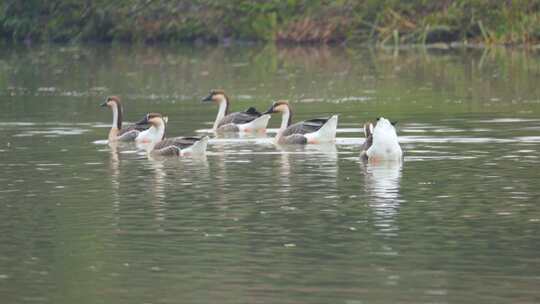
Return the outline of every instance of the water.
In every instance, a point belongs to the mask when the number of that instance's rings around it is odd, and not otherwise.
[[[540,55],[508,50],[469,50],[447,51],[318,48],[142,46],[119,45],[115,46],[75,46],[5,47],[0,50],[0,291],[3,303],[227,303],[540,303],[540,170]],[[297,120],[340,113],[340,128],[336,145],[280,148],[272,145],[269,138],[212,138],[206,157],[198,159],[151,159],[129,144],[111,148],[105,142],[112,113],[98,106],[109,93],[123,96],[127,121],[138,121],[146,111],[161,112],[169,116],[168,136],[202,134],[211,127],[217,108],[199,101],[211,88],[225,88],[230,94],[234,111],[254,105],[264,111],[274,99],[291,99]],[[364,165],[359,159],[362,123],[382,115],[398,122],[398,132],[405,155],[403,165]],[[280,119],[274,116],[270,127],[277,127]]]

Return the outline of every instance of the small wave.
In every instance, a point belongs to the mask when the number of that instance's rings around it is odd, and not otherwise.
[[[479,120],[478,120],[474,122],[485,123],[508,123],[527,122],[540,122],[540,119],[531,119],[513,118],[499,118],[495,119]]]
[[[450,155],[447,155],[443,156],[405,156],[404,159],[406,161],[414,161],[433,160],[465,160],[476,159],[479,157],[475,156],[462,156]]]
[[[520,142],[523,142],[536,143],[540,142],[540,136],[525,136],[521,137],[516,137],[515,139]]]
[[[104,145],[108,144],[108,140],[96,140],[92,142],[93,144],[100,145]]]
[[[14,137],[23,137],[39,135],[47,136],[48,137],[53,136],[53,137],[69,135],[80,135],[89,131],[88,129],[74,128],[50,128],[52,129],[44,130],[31,130],[27,131],[17,134],[14,135]]]
[[[0,122],[0,126],[34,126],[35,124],[36,123],[30,122]]]
[[[398,138],[400,143],[510,143],[516,141],[512,139],[493,138],[481,137],[452,137],[418,136],[402,136]]]

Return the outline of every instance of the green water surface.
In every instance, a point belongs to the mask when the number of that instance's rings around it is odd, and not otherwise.
[[[209,46],[3,46],[0,50],[0,303],[518,303],[540,303],[540,54],[500,49],[426,50],[417,48],[394,50],[334,47],[308,48],[239,45],[227,47]],[[206,157],[198,159],[151,159],[131,144],[111,147],[104,143],[111,121],[110,110],[98,107],[107,95],[120,95],[124,102],[126,121],[138,121],[147,111],[168,114],[167,136],[203,134],[212,124],[217,107],[199,102],[213,87],[227,90],[233,111],[253,106],[265,111],[273,100],[290,99],[297,120],[340,114],[336,145],[279,148],[271,143],[272,132],[258,138],[211,138]],[[398,133],[405,156],[402,164],[363,165],[359,157],[363,123],[381,116],[398,121]],[[279,117],[271,118],[270,128],[279,126]]]

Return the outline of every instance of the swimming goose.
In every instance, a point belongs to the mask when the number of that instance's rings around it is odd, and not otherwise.
[[[164,117],[158,113],[149,113],[144,116],[142,120],[137,123],[137,125],[143,125],[147,124],[151,125],[150,129],[154,128],[153,135],[149,142],[145,142],[148,151],[153,155],[170,156],[193,156],[203,154],[205,153],[208,141],[208,136],[200,137],[184,137],[164,138],[165,128],[166,123]],[[161,136],[158,141],[158,136]]]
[[[336,132],[337,128],[338,116],[334,115],[329,118],[317,118],[296,123],[291,125],[293,113],[289,104],[288,101],[281,100],[273,103],[265,114],[280,112],[282,113],[282,122],[275,139],[278,144],[315,144],[331,142],[335,141]]]
[[[133,141],[138,136],[140,132],[145,130],[150,127],[146,125],[133,125],[128,127],[122,128],[123,109],[122,104],[118,96],[111,96],[106,98],[105,102],[101,104],[101,107],[108,107],[112,109],[113,115],[113,122],[108,137],[109,142],[122,141]]]
[[[152,145],[152,146],[165,139],[165,132],[166,124],[168,120],[166,116],[162,116],[158,113],[148,113],[142,120],[136,123],[136,125],[149,125],[150,127],[145,130],[140,132],[135,139],[136,144]],[[159,116],[160,118],[155,120],[153,123],[150,123],[150,119]]]
[[[209,95],[201,100],[207,102],[215,102],[220,106],[213,126],[213,131],[218,132],[264,132],[270,118],[270,115],[262,114],[253,107],[248,108],[245,112],[239,112],[229,113],[229,109],[230,103],[229,99],[223,90],[212,90]]]
[[[372,162],[383,161],[399,161],[402,157],[402,150],[399,144],[397,134],[393,123],[382,117],[377,119],[375,128],[372,123],[366,123],[364,126],[364,131],[366,139],[361,149],[361,156],[363,160]]]

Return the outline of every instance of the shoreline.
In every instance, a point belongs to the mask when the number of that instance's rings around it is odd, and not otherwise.
[[[282,49],[293,48],[360,48],[390,50],[406,50],[415,49],[438,50],[443,51],[448,50],[483,49],[501,49],[531,51],[535,52],[540,51],[540,44],[496,44],[474,43],[454,41],[450,42],[441,42],[421,44],[415,43],[391,44],[384,44],[373,41],[369,42],[351,42],[329,43],[302,43],[247,40],[203,41],[154,41],[150,42],[132,41],[71,41],[59,42],[43,41],[35,42],[26,40],[22,41],[13,41],[0,38],[0,46],[15,46],[20,47],[24,46],[28,47],[49,45],[64,46],[74,46],[95,45],[110,46],[119,45],[142,46],[157,47],[161,46],[168,47],[178,45],[183,46],[206,47],[237,47],[241,46],[252,47],[262,47],[271,46]]]
[[[299,0],[262,2],[245,0],[216,1],[212,0],[179,0],[164,2],[141,0],[130,0],[108,3],[101,1],[80,2],[64,0],[52,1],[47,0],[37,3],[7,1],[0,5],[0,40],[18,41],[30,43],[53,42],[65,43],[74,42],[97,42],[168,43],[179,42],[199,44],[206,43],[227,44],[239,41],[303,45],[347,44],[406,45],[413,44],[428,45],[459,44],[515,46],[522,45],[540,49],[540,0],[525,0],[503,1],[480,0],[426,1],[422,0],[400,1],[381,0],[377,1],[303,1]]]

